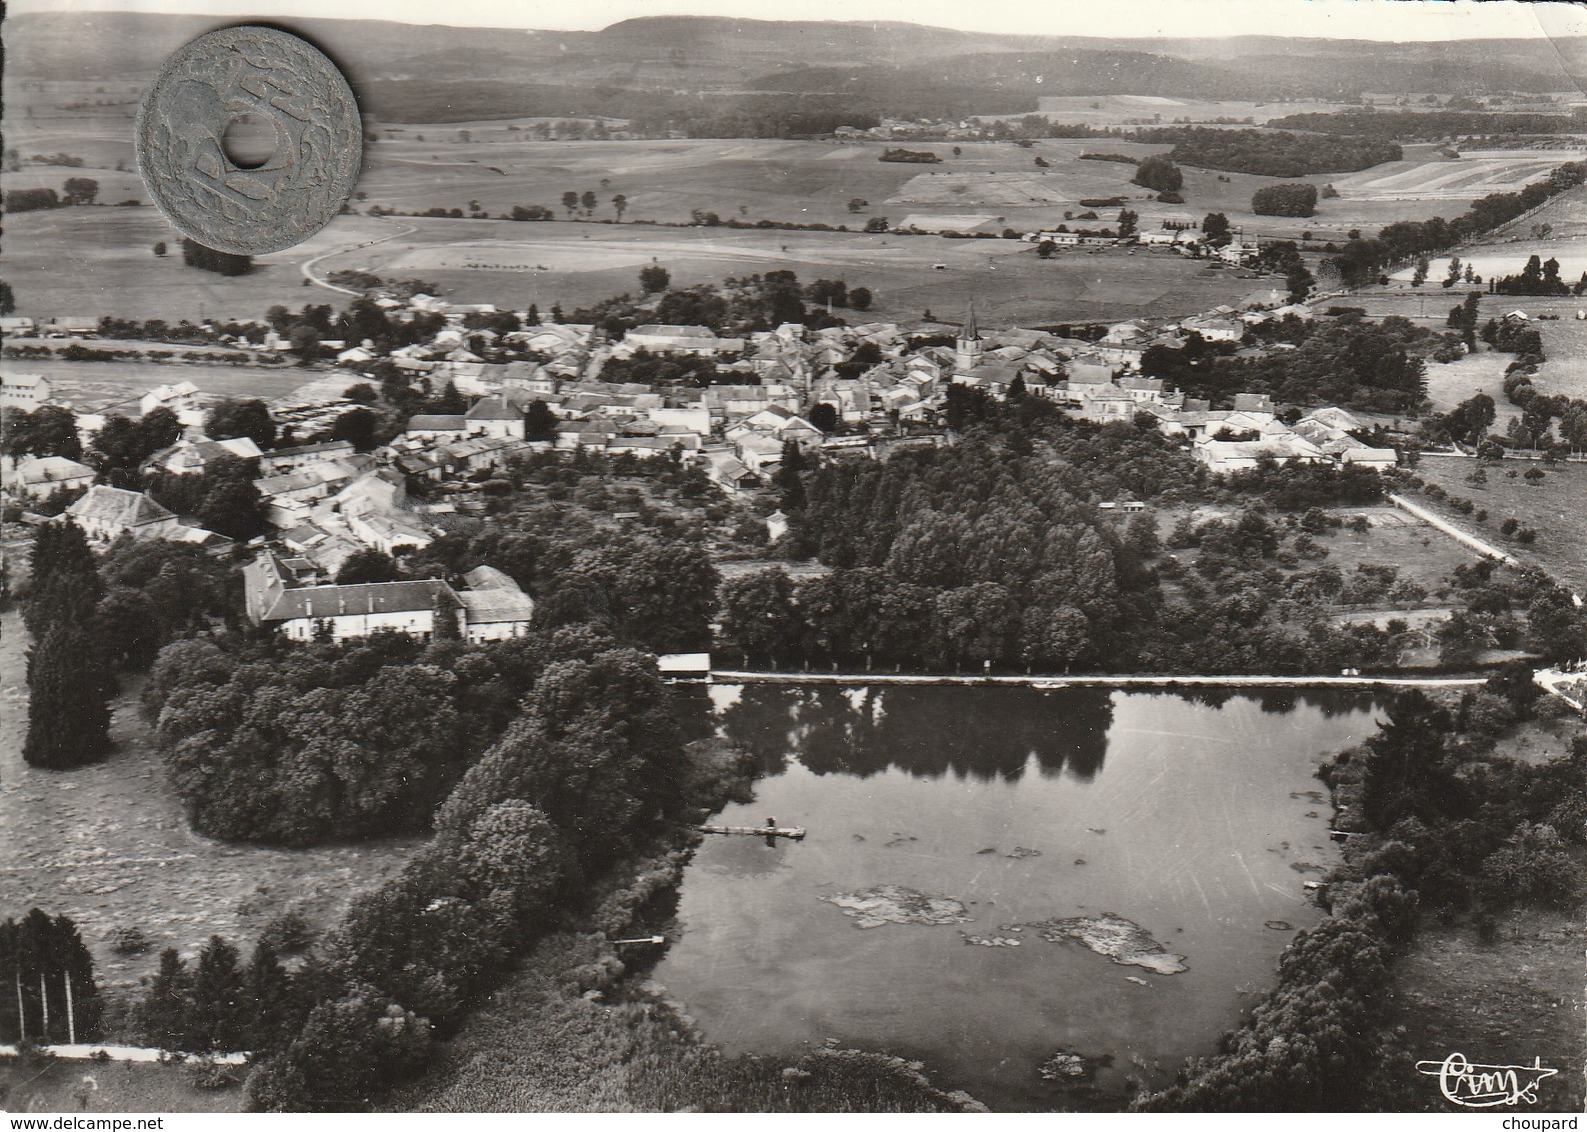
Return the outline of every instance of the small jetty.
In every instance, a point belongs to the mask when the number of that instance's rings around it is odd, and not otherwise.
[[[744,826],[702,825],[697,827],[700,832],[709,834],[751,836],[763,836],[769,838],[783,838],[802,842],[806,835],[806,830],[802,827],[778,827],[775,818],[768,818],[763,826]]]

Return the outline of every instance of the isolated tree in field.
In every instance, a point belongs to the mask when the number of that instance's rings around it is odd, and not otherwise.
[[[579,207],[579,196],[576,190],[567,190],[562,194],[561,202],[570,219],[576,215]]]
[[[460,142],[466,144],[471,141],[471,132],[467,129],[462,129],[458,131],[458,135]]]
[[[24,759],[31,765],[53,769],[69,769],[98,761],[110,752],[108,701],[114,690],[114,679],[101,658],[101,651],[91,633],[79,623],[63,622],[52,626],[28,655],[28,728],[23,750]]]
[[[74,177],[67,179],[64,186],[63,203],[70,205],[92,205],[95,201],[100,187],[98,181],[92,178]]]
[[[666,291],[671,281],[670,271],[659,265],[650,265],[641,269],[639,273],[639,282],[642,290],[646,295]]]
[[[1427,279],[1430,264],[1427,257],[1419,257],[1416,263],[1411,282],[1412,288],[1419,288]]]
[[[163,241],[158,241],[153,246],[153,254],[157,257],[165,257],[168,253],[167,244]]]
[[[1139,217],[1136,212],[1129,210],[1121,210],[1117,222],[1117,230],[1119,239],[1131,239],[1136,235]]]
[[[867,199],[856,197],[850,199],[847,203],[847,208],[850,213],[858,213],[863,211],[869,207]]]
[[[848,294],[848,304],[852,310],[865,311],[869,309],[873,300],[873,294],[868,288],[861,286],[850,290]]]
[[[625,194],[616,194],[610,199],[615,212],[617,221],[620,223],[628,205],[628,201]]]
[[[586,190],[582,195],[580,201],[582,209],[586,217],[592,216],[598,204],[598,200],[594,191]]]
[[[1442,284],[1445,289],[1452,288],[1460,279],[1462,264],[1458,257],[1451,257],[1446,277]]]
[[[1178,166],[1165,155],[1155,154],[1143,159],[1137,167],[1133,183],[1157,192],[1177,192],[1183,187],[1183,175]]]

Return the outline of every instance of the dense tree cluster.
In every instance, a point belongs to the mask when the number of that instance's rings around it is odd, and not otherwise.
[[[547,662],[516,721],[455,788],[437,816],[435,837],[397,878],[356,902],[332,944],[333,987],[288,1045],[261,1063],[248,1082],[249,1106],[257,1110],[345,1110],[367,1106],[374,1091],[418,1070],[425,1060],[431,1023],[451,1028],[469,1004],[507,970],[513,954],[546,930],[566,886],[635,848],[660,819],[675,818],[689,777],[670,696],[656,674],[653,659],[582,630],[562,633],[548,645]]]
[[[1376,108],[1294,114],[1271,120],[1267,128],[1372,138],[1382,141],[1442,141],[1456,135],[1548,134],[1571,132],[1581,127],[1572,116],[1540,113],[1443,110],[1411,111],[1380,110]]]
[[[1517,274],[1500,277],[1492,281],[1490,290],[1496,294],[1530,296],[1559,296],[1573,293],[1580,296],[1587,287],[1587,273],[1574,284],[1568,284],[1560,278],[1560,264],[1553,256],[1543,262],[1536,254],[1529,257],[1521,272]]]
[[[250,273],[253,268],[252,256],[223,252],[209,248],[195,240],[184,237],[181,244],[184,264],[226,276],[238,276]]]
[[[707,649],[718,576],[702,544],[685,531],[673,537],[640,529],[599,527],[580,507],[565,503],[547,503],[506,514],[473,536],[445,536],[410,558],[411,569],[456,575],[483,564],[504,570],[536,598],[536,627],[551,629],[579,624],[591,624],[623,644],[662,654]]]
[[[31,765],[62,770],[98,761],[111,750],[109,701],[117,686],[96,638],[96,611],[103,589],[92,552],[81,529],[71,522],[53,521],[38,528],[32,556],[33,585],[24,610],[24,621],[35,643],[27,655],[28,726],[23,748],[24,759]]]
[[[1173,144],[1170,156],[1178,164],[1272,177],[1293,177],[1311,174],[1353,172],[1403,157],[1399,145],[1363,137],[1306,135],[1271,129],[1226,129],[1181,127],[1139,130],[1135,135],[1139,141]]]
[[[238,541],[243,541],[264,533],[268,528],[269,506],[255,483],[258,461],[223,455],[210,460],[201,474],[151,473],[143,477],[146,490],[156,501],[178,515],[193,515],[204,528]]]
[[[74,922],[63,914],[52,917],[36,907],[19,920],[11,917],[0,923],[0,984],[7,992],[0,996],[0,1042],[17,1043],[23,1039],[36,1044],[63,1044],[75,1033],[77,1042],[88,1042],[100,1036],[102,1006],[94,976],[93,960]]]
[[[1257,215],[1296,217],[1308,217],[1314,214],[1318,195],[1316,186],[1308,184],[1283,184],[1265,186],[1256,190],[1252,196],[1251,203],[1252,211]]]
[[[173,947],[160,955],[158,970],[134,1011],[134,1023],[147,1046],[163,1050],[202,1054],[239,1051],[259,1052],[280,1048],[298,1031],[315,1004],[315,996],[323,980],[323,971],[313,963],[290,975],[271,943],[262,939],[245,965],[236,947],[220,936],[211,936],[190,966]]]
[[[1297,348],[1253,357],[1234,357],[1193,337],[1180,349],[1155,346],[1144,351],[1141,364],[1143,374],[1163,378],[1189,394],[1225,403],[1236,393],[1266,393],[1283,402],[1300,405],[1333,404],[1372,411],[1397,413],[1415,410],[1425,401],[1425,358],[1444,343],[1444,337],[1395,315],[1374,322],[1351,315],[1329,320],[1293,321],[1273,331]]]
[[[828,315],[823,308],[828,298],[837,298],[836,286],[842,284],[844,301],[855,309],[867,309],[872,298],[868,289],[857,287],[851,289],[842,281],[818,281],[820,298],[815,298],[791,270],[777,270],[741,278],[726,278],[720,288],[707,284],[666,291],[670,277],[663,267],[647,267],[641,274],[643,288],[648,292],[665,291],[659,304],[641,306],[626,293],[573,312],[572,321],[591,324],[616,337],[641,324],[702,325],[728,336],[742,336],[792,322],[815,328],[843,325],[842,320]]]
[[[833,463],[785,479],[783,504],[794,518],[787,553],[816,556],[834,572],[797,584],[777,570],[739,578],[723,586],[721,620],[723,642],[752,662],[886,663],[939,670],[983,666],[1057,670],[1077,665],[1103,669],[1298,670],[1332,667],[1337,654],[1382,656],[1381,640],[1343,640],[1320,625],[1327,598],[1311,596],[1274,566],[1281,538],[1271,522],[1254,513],[1201,531],[1198,570],[1163,586],[1172,564],[1164,558],[1155,520],[1145,515],[1118,524],[1094,506],[1101,499],[1135,498],[1149,501],[1195,489],[1202,477],[1195,464],[1153,428],[1086,425],[1032,408],[996,409],[968,399],[957,424],[971,433],[953,448],[900,453],[885,463]],[[1295,508],[1378,498],[1375,474],[1274,470],[1264,480],[1230,488],[1268,494]]]
[[[194,639],[178,641],[162,650],[145,688],[144,708],[158,720],[157,737],[172,780],[196,828],[210,836],[292,845],[421,829],[472,759],[500,733],[537,670],[536,649],[525,638],[481,647],[441,641],[427,647],[407,635],[386,633],[343,645]]]
[[[1183,186],[1183,175],[1177,165],[1167,155],[1153,154],[1140,160],[1131,182],[1157,192],[1178,192]]]
[[[79,461],[83,455],[75,416],[68,407],[45,405],[31,412],[11,406],[0,407],[0,449],[5,455],[20,460],[28,458],[57,456]]]
[[[207,554],[201,547],[162,540],[137,540],[125,536],[108,547],[100,559],[100,576],[105,590],[96,612],[96,640],[106,661],[115,667],[139,670],[147,668],[164,645],[177,638],[222,625],[236,626],[241,618],[241,575],[233,563]]]
[[[151,455],[174,444],[182,436],[183,428],[175,412],[163,405],[135,420],[117,414],[110,415],[92,440],[88,459],[113,486],[128,487],[136,485],[138,468]]]

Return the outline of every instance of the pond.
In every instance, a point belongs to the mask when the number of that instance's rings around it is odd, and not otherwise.
[[[1377,728],[1372,697],[1347,693],[1171,693],[976,687],[806,688],[749,686],[712,688],[720,731],[761,762],[753,803],[728,806],[713,823],[806,827],[805,841],[708,836],[685,873],[679,903],[680,930],[653,976],[686,1005],[708,1040],[735,1052],[787,1054],[826,1042],[919,1058],[942,1088],[962,1088],[999,1111],[1122,1107],[1138,1085],[1164,1086],[1187,1056],[1207,1054],[1274,980],[1277,957],[1295,933],[1321,917],[1302,885],[1336,863],[1326,789],[1312,776],[1323,755],[1363,740]]]

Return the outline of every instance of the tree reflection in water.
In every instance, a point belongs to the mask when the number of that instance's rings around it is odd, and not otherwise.
[[[939,778],[951,773],[963,779],[1018,781],[1033,758],[1045,776],[1065,773],[1087,782],[1101,771],[1113,716],[1113,691],[1101,687],[1047,690],[1004,686],[872,686],[868,687],[745,685],[738,700],[721,712],[717,720],[724,738],[754,755],[761,778],[783,772],[791,752],[798,751],[801,763],[814,774],[845,773],[865,778],[895,767],[917,777]],[[1372,695],[1331,689],[1315,693],[1287,688],[1180,687],[1155,690],[1215,709],[1237,698],[1252,698],[1265,714],[1285,715],[1301,705],[1316,708],[1328,719],[1369,705]]]
[[[723,737],[755,755],[762,775],[775,775],[785,768],[789,752],[797,750],[804,766],[815,774],[842,773],[865,777],[896,767],[918,777],[939,778],[951,773],[961,778],[1019,780],[1032,757],[1046,776],[1065,772],[1088,781],[1101,769],[1112,715],[1111,694],[1105,689],[1038,690],[1025,688],[944,686],[839,688],[748,685],[720,718]]]

